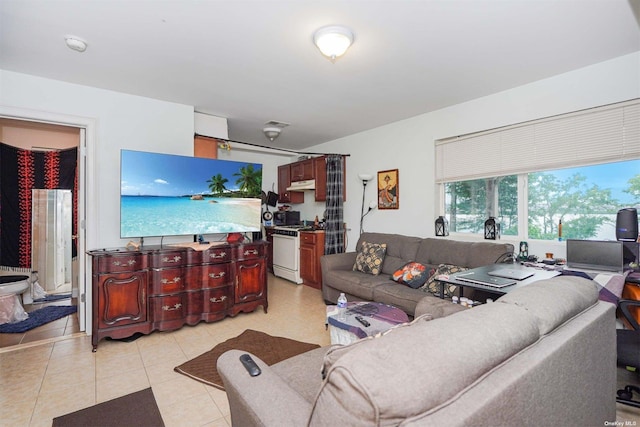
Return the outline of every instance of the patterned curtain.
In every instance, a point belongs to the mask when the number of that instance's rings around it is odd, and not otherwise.
[[[344,159],[342,155],[326,155],[327,165],[327,184],[326,207],[325,242],[325,254],[345,253],[344,243],[343,198],[343,165]]]
[[[31,269],[31,233],[32,189],[68,189],[72,191],[73,214],[72,234],[77,236],[77,148],[55,151],[36,151],[26,150],[0,143],[0,268],[10,268]],[[78,256],[75,238],[72,245],[72,257]]]

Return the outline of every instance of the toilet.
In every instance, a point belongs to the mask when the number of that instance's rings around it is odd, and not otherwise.
[[[29,289],[30,285],[30,277],[25,275],[2,275],[0,278],[0,324],[9,323],[26,319],[28,316],[22,307],[20,295]]]
[[[11,295],[19,295],[23,293],[29,289],[30,283],[30,277],[26,275],[0,275],[0,296]]]

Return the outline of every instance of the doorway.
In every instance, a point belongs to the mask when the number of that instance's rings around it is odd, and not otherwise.
[[[72,235],[69,225],[61,220],[60,215],[69,209],[55,209],[69,203],[68,195],[64,194],[58,199],[50,199],[45,196],[42,210],[34,210],[32,240],[35,246],[52,246],[51,257],[47,258],[46,253],[40,254],[32,250],[33,260],[30,268],[39,272],[32,276],[32,289],[25,297],[25,311],[31,311],[50,305],[77,305],[77,312],[67,318],[60,319],[27,332],[22,336],[18,334],[4,334],[0,339],[0,347],[48,339],[71,334],[86,330],[86,311],[85,306],[86,296],[84,231],[80,230],[84,217],[84,209],[82,208],[85,178],[84,157],[82,153],[85,146],[85,128],[75,125],[73,117],[69,119],[70,126],[56,122],[52,123],[45,117],[41,117],[45,122],[35,121],[36,117],[0,116],[0,136],[3,143],[25,150],[38,151],[54,151],[75,148],[77,152],[76,158],[77,180],[77,197],[73,198],[71,209],[77,216],[77,231]],[[71,238],[77,246],[77,256],[72,260],[61,253],[67,249]],[[59,266],[54,267],[55,273],[47,272],[47,264],[56,258],[60,258]],[[40,286],[39,280],[46,286],[40,290],[46,293],[46,298],[42,301],[42,295],[35,295],[36,285]],[[64,238],[59,239],[60,245],[53,242],[56,238],[52,233],[63,230]],[[47,215],[50,209],[53,215]]]

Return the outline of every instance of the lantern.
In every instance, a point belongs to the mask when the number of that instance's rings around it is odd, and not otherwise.
[[[443,216],[439,216],[435,221],[435,235],[438,236],[448,236],[449,234],[448,220]]]
[[[484,224],[484,238],[491,240],[496,240],[500,239],[500,224],[495,217],[489,217]]]

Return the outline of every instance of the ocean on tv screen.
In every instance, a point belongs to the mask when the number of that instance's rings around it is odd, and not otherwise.
[[[184,197],[130,196],[121,196],[121,238],[154,236],[207,234],[260,231],[261,221],[261,200],[256,198],[248,198],[204,197],[200,198]]]

